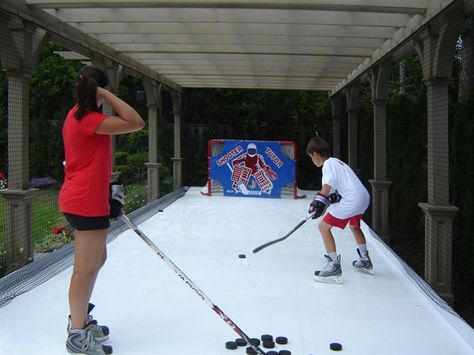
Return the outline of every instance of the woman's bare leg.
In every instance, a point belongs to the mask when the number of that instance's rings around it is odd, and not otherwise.
[[[106,253],[106,243],[107,229],[97,230],[75,231],[75,244],[74,263],[69,292],[69,298],[71,321],[71,328],[75,329],[79,329],[85,326],[87,315],[88,305],[98,272],[105,261]]]

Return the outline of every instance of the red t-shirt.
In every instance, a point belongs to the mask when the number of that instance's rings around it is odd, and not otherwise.
[[[88,112],[80,121],[75,118],[76,106],[69,111],[64,123],[62,131],[65,153],[66,166],[65,171],[65,180],[59,195],[59,208],[61,212],[83,216],[97,217],[109,215],[109,185],[111,177],[112,154],[111,135],[96,134],[95,131],[107,116],[98,112]]]

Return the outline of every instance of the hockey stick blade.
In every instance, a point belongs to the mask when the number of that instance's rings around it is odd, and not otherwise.
[[[310,219],[312,218],[313,214],[309,214],[305,219],[301,221],[290,231],[284,236],[266,243],[258,247],[253,250],[253,253],[256,253],[269,246],[282,241],[286,239]]]
[[[180,270],[153,242],[124,214],[120,216],[125,223],[129,227],[157,254],[160,259],[176,273],[178,277],[196,293],[198,297],[202,299],[217,315],[241,337],[245,339],[249,345],[253,348],[258,355],[263,355],[267,354],[256,345],[252,344],[250,337],[239,327],[215,304],[212,301],[208,296],[195,285],[193,281],[186,276],[183,271]]]

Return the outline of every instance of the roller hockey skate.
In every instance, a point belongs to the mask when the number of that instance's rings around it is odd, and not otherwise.
[[[326,283],[342,284],[342,270],[340,262],[340,256],[341,255],[337,256],[337,260],[333,261],[328,255],[325,255],[327,261],[323,265],[322,270],[315,271],[315,281]]]
[[[373,275],[375,274],[373,270],[373,265],[369,256],[369,255],[368,251],[362,254],[361,253],[359,249],[357,249],[357,253],[359,254],[359,259],[353,261],[353,267],[359,271],[365,273]]]
[[[87,327],[91,328],[92,334],[96,341],[101,342],[103,342],[109,339],[109,329],[107,326],[103,325],[98,325],[98,322],[93,317],[90,313],[96,305],[89,303],[88,308],[88,315],[86,321],[86,327]],[[68,324],[67,329],[68,333],[71,328],[71,318],[69,315],[68,320]]]
[[[105,355],[112,354],[113,351],[111,346],[103,345],[94,338],[92,326],[88,325],[83,329],[68,329],[68,338],[66,344],[66,348],[69,354],[86,355]]]

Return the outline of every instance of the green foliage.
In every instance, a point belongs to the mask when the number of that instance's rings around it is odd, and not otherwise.
[[[54,222],[55,229],[54,227],[49,233],[50,234],[45,235],[40,238],[36,239],[33,247],[35,252],[44,253],[51,252],[58,249],[74,240],[73,230],[68,223],[64,216],[65,215],[60,214]]]
[[[117,152],[120,160],[122,163],[126,159],[124,163],[119,165],[117,161],[116,166],[116,170],[121,172],[120,178],[123,184],[129,184],[135,182],[141,182],[146,180],[147,174],[147,170],[145,164],[148,160],[148,153],[144,152],[140,152],[132,154],[129,154],[125,152]]]
[[[387,109],[387,167],[389,180],[393,182],[390,188],[390,222],[396,225],[402,224],[405,228],[413,230],[419,229],[418,225],[423,217],[422,211],[418,206],[418,202],[426,201],[427,169],[426,162],[427,158],[426,145],[426,101],[416,102],[413,97],[402,95],[393,95]]]
[[[474,175],[474,123],[473,119],[474,115],[474,92],[463,101],[457,104],[454,109],[454,114],[452,119],[451,142],[451,171],[452,203],[460,209],[454,220],[453,227],[453,249],[456,256],[453,260],[454,278],[454,286],[458,289],[464,288],[468,292],[463,292],[464,297],[471,295],[468,301],[472,303],[474,299],[474,260],[471,253],[474,249]]]
[[[59,181],[63,180],[63,168],[62,163],[64,159],[62,137],[61,132],[63,120],[74,103],[74,96],[73,92],[76,74],[81,65],[78,61],[67,61],[52,51],[62,50],[57,44],[49,43],[40,49],[37,67],[31,78],[30,87],[30,131],[35,133],[30,135],[30,178],[50,176]]]
[[[124,73],[123,73],[120,79],[120,83],[118,92],[118,96],[126,102],[136,110],[143,118],[147,118],[147,109],[145,103],[137,101],[137,91],[143,91],[143,85],[142,80],[133,77]]]
[[[389,99],[395,96],[401,95],[400,91],[403,85],[404,92],[403,95],[409,98],[415,102],[422,102],[426,96],[426,88],[422,80],[423,78],[421,63],[418,56],[413,55],[402,60],[401,65],[403,65],[405,73],[403,84],[400,81],[400,62],[393,66],[391,77],[389,84]]]
[[[148,148],[148,129],[144,129],[139,131],[128,134],[115,136],[116,142],[117,151],[121,151],[126,152],[130,154],[136,153],[142,151],[146,151]]]
[[[358,148],[358,166],[360,174],[359,176],[364,183],[367,189],[372,190],[367,181],[373,177],[373,131],[374,127],[373,122],[373,108],[370,87],[368,84],[361,86],[359,101],[358,124]]]
[[[124,186],[125,190],[125,202],[123,210],[125,214],[127,214],[147,204],[147,190],[146,185],[134,184]]]
[[[33,245],[40,242],[45,236],[50,234],[54,228],[67,225],[63,215],[59,210],[57,202],[58,198],[59,190],[55,188],[48,188],[44,189],[41,189],[35,193],[32,205],[32,220]]]
[[[3,244],[0,244],[0,278],[4,276],[6,273],[6,251]]]

